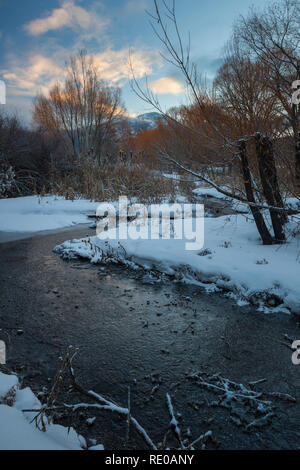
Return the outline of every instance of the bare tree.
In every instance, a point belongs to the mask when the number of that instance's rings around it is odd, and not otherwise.
[[[15,197],[34,193],[48,187],[50,168],[51,152],[55,149],[59,152],[59,146],[56,140],[48,137],[39,129],[34,130],[30,129],[15,115],[6,114],[0,111],[0,187],[2,185],[2,195],[5,187],[4,197]]]
[[[234,39],[227,45],[227,53],[223,64],[220,68],[214,81],[214,85],[219,104],[230,115],[231,123],[233,120],[232,133],[232,138],[235,139],[252,135],[256,132],[259,131],[270,136],[279,136],[283,128],[282,117],[280,117],[278,101],[276,96],[270,91],[268,83],[269,67],[261,61],[255,60],[242,54],[239,49],[239,45]]]
[[[248,16],[240,18],[235,24],[234,33],[243,51],[263,63],[268,69],[268,74],[265,82],[280,105],[281,111],[287,122],[287,132],[291,129],[295,145],[295,179],[297,189],[300,190],[300,108],[292,103],[292,83],[300,78],[300,34],[299,30],[300,18],[300,0],[281,0],[270,5],[263,11],[252,10]]]
[[[195,126],[186,121],[164,111],[161,107],[157,98],[146,85],[144,89],[135,78],[133,69],[133,87],[138,96],[164,114],[167,120],[176,124],[211,142],[216,154],[222,155],[226,152],[230,152],[233,159],[240,164],[242,177],[244,182],[244,191],[234,186],[227,188],[221,187],[206,176],[180,163],[163,148],[161,154],[179,168],[195,176],[216,189],[221,193],[234,199],[248,204],[264,244],[276,243],[285,240],[282,225],[284,218],[276,217],[276,221],[281,223],[278,230],[273,225],[275,238],[270,233],[260,209],[269,209],[272,213],[281,214],[285,212],[283,205],[275,203],[270,206],[270,199],[266,200],[263,193],[259,194],[257,186],[250,169],[246,154],[247,148],[240,143],[254,138],[253,131],[263,123],[267,127],[274,124],[276,116],[274,105],[275,100],[268,101],[267,109],[263,109],[264,115],[259,115],[263,105],[258,103],[263,95],[265,103],[272,97],[266,87],[261,90],[254,86],[256,77],[260,77],[261,83],[267,65],[252,63],[250,59],[245,61],[234,61],[223,68],[223,75],[231,82],[227,89],[227,108],[221,107],[217,97],[204,86],[197,72],[196,66],[190,59],[189,47],[185,48],[182,39],[177,21],[174,1],[169,5],[166,0],[154,0],[155,13],[150,15],[152,19],[152,27],[162,43],[166,52],[165,58],[182,72],[187,86],[191,106],[197,118],[194,122],[199,124]],[[252,86],[244,86],[245,77],[241,80],[242,75],[247,71],[251,73],[252,81]],[[230,88],[231,84],[239,93],[230,95]],[[231,101],[232,110],[228,105]]]
[[[89,156],[98,161],[100,165],[107,146],[113,141],[117,123],[123,112],[123,108],[121,104],[120,92],[118,88],[109,87],[100,77],[100,73],[93,60],[84,50],[77,55],[72,57],[66,71],[66,78],[63,84],[57,83],[50,91],[48,96],[39,93],[34,104],[34,121],[52,133],[61,135],[68,146],[71,146],[73,154],[79,157]]]
[[[229,114],[234,125],[232,129],[236,138],[246,138],[249,142],[255,135],[255,156],[250,157],[250,165],[248,160],[245,143],[242,151],[239,151],[246,191],[249,199],[249,177],[245,172],[245,168],[255,182],[255,189],[259,194],[260,199],[264,198],[269,206],[284,207],[279,187],[273,144],[271,137],[278,137],[283,135],[283,121],[277,96],[271,91],[268,84],[269,66],[263,62],[243,56],[240,52],[238,44],[234,39],[228,49],[226,61],[219,71],[214,84],[220,101],[220,105],[226,109]],[[276,240],[281,241],[285,240],[283,225],[288,220],[276,211],[270,210],[270,214]],[[250,200],[255,201],[253,193]],[[252,173],[250,167],[252,165]]]

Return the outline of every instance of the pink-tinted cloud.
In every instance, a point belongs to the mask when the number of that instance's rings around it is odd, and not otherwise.
[[[154,93],[159,94],[167,94],[178,95],[182,93],[183,93],[184,89],[181,83],[177,80],[173,78],[169,77],[164,77],[166,78],[161,78],[157,80],[153,81],[149,83],[149,87]]]

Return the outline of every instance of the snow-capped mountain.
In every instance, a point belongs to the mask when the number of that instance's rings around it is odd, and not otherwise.
[[[157,112],[148,112],[150,113],[145,113],[138,116],[137,115],[137,119],[139,119],[143,121],[150,122],[156,125],[157,120],[162,118],[163,117],[162,114],[161,114]]]
[[[135,118],[128,118],[128,122],[129,122],[132,128],[133,133],[136,134],[142,131],[147,130],[154,129],[157,125],[157,121],[163,117],[162,115],[156,112],[151,112],[143,114],[142,114],[138,116]]]

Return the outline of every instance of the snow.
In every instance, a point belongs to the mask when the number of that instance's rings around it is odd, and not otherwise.
[[[251,218],[243,215],[235,215],[216,218],[205,218],[205,240],[203,249],[199,251],[185,251],[186,240],[162,240],[114,240],[104,241],[96,237],[85,239],[68,241],[55,248],[56,252],[66,258],[79,256],[88,259],[93,263],[103,262],[103,252],[110,258],[114,258],[132,267],[139,265],[148,270],[155,269],[167,274],[174,275],[180,281],[198,283],[212,292],[217,290],[224,291],[242,305],[251,302],[266,313],[279,311],[300,313],[300,236],[291,238],[286,245],[263,246],[259,239],[256,227]],[[287,229],[291,230],[296,227],[291,221]]]
[[[206,187],[200,186],[193,190],[193,193],[198,196],[204,196],[216,198],[221,199],[228,199],[226,196],[221,193],[216,189],[212,187]],[[223,189],[227,189],[227,190],[229,189],[225,188]]]
[[[251,302],[261,310],[268,312],[282,311],[300,313],[300,239],[299,235],[289,237],[287,244],[282,246],[262,246],[258,236],[256,227],[249,214],[244,214],[214,218],[205,217],[205,241],[203,249],[199,251],[186,251],[187,240],[140,240],[122,240],[120,245],[118,240],[102,241],[96,237],[74,241],[67,241],[55,250],[65,257],[81,256],[95,263],[102,261],[103,253],[110,258],[114,256],[120,261],[132,267],[140,265],[149,270],[154,267],[163,273],[170,274],[180,281],[197,283],[205,287],[209,292],[222,291],[242,305]],[[87,215],[96,213],[99,203],[82,199],[71,201],[61,197],[49,196],[43,197],[31,196],[12,199],[0,199],[0,231],[9,232],[35,232],[58,229],[88,222]],[[226,199],[213,188],[198,187],[193,192],[200,197],[204,195]],[[299,208],[299,200],[291,198],[286,200],[287,205],[295,209]],[[291,216],[288,233],[296,232],[297,226]],[[244,205],[240,204],[244,212],[248,210]],[[118,203],[113,204],[118,214]],[[178,198],[177,203],[185,201]]]
[[[21,389],[19,385],[17,376],[13,375],[8,375],[0,372],[0,450],[81,450],[86,447],[86,442],[84,438],[76,433],[73,427],[69,429],[56,424],[46,423],[46,432],[41,431],[31,422],[36,413],[23,413],[22,410],[29,409],[41,409],[41,403],[32,392],[30,388]],[[93,446],[93,450],[104,450],[102,445]],[[10,401],[6,400],[5,397],[9,392]]]
[[[87,424],[91,426],[92,425],[95,423],[96,419],[96,417],[91,417],[93,418],[88,418],[86,421]]]
[[[35,196],[6,199],[0,199],[0,211],[1,215],[0,222],[0,231],[9,232],[35,232],[59,229],[72,226],[78,224],[88,223],[87,215],[95,213],[99,203],[97,202],[90,202],[89,200],[79,199],[72,201],[62,197],[50,196],[43,197]]]
[[[51,425],[46,433],[41,432],[27,421],[22,413],[13,407],[10,407],[6,405],[0,405],[0,422],[6,425],[0,428],[0,449],[3,450],[81,450],[80,441],[74,430],[71,430],[69,435],[67,429],[57,425]]]
[[[4,397],[5,396],[13,389],[13,390],[17,387],[18,383],[18,379],[17,376],[13,375],[5,375],[0,373],[0,379],[1,377],[0,384],[0,397]]]
[[[300,199],[295,197],[293,198],[287,198],[286,203],[287,207],[288,207],[293,210],[300,212]]]
[[[103,445],[96,445],[98,446],[93,446],[89,448],[89,450],[96,451],[100,451],[104,450],[104,449]]]

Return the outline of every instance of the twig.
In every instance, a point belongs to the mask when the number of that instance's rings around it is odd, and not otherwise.
[[[179,429],[179,424],[175,416],[171,398],[169,394],[167,393],[166,397],[167,399],[167,404],[169,412],[171,419],[170,425],[173,430],[175,435],[179,442],[182,450],[186,449],[182,441],[181,432],[180,427]]]
[[[190,444],[189,447],[190,450],[193,450],[194,446],[199,442],[203,442],[206,439],[210,437],[212,437],[212,431],[208,431],[208,432],[202,435],[197,439]]]
[[[129,385],[128,390],[128,408],[127,425],[127,442],[129,442],[130,432],[131,413],[131,389]]]
[[[127,408],[122,408],[94,392],[85,390],[81,385],[77,383],[71,363],[70,362],[69,367],[73,385],[75,389],[84,395],[96,401],[100,405],[88,405],[88,407],[97,407],[100,409],[107,410],[118,413],[119,415],[124,416],[128,419],[130,412]],[[130,415],[130,422],[141,436],[149,447],[154,450],[157,450],[157,446],[153,442],[143,427],[139,424],[137,420]]]

